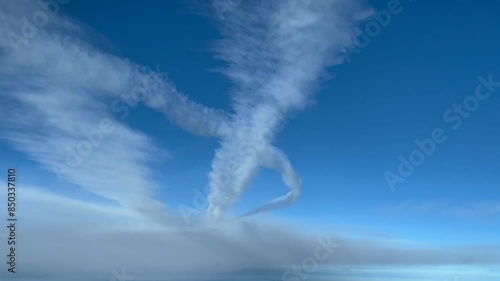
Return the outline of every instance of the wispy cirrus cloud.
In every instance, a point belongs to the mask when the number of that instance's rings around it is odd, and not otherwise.
[[[28,16],[38,12],[38,7],[27,1],[2,2],[2,24],[0,32],[7,40],[2,40],[0,80],[2,119],[1,137],[55,174],[87,190],[131,208],[151,218],[162,221],[166,210],[162,203],[154,199],[155,184],[151,179],[149,164],[163,154],[150,137],[123,124],[125,110],[135,108],[139,102],[164,113],[167,117],[187,130],[202,135],[217,135],[215,124],[225,116],[189,100],[179,92],[167,78],[125,59],[105,54],[81,40],[84,29],[76,28],[69,19],[53,15],[48,23],[27,41],[13,41],[16,36],[25,36],[24,31],[28,28],[24,19]]]

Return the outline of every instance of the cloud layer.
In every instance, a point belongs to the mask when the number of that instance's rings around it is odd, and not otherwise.
[[[398,267],[413,265],[426,265],[433,266],[454,264],[459,265],[497,265],[500,258],[500,246],[491,245],[461,246],[436,249],[433,245],[419,244],[390,238],[386,239],[377,238],[351,239],[340,233],[318,233],[314,235],[292,225],[273,220],[262,221],[240,220],[230,224],[192,227],[179,223],[172,223],[168,226],[160,226],[148,223],[135,213],[124,208],[104,206],[89,202],[84,202],[44,191],[35,187],[25,187],[19,194],[23,227],[18,239],[23,242],[19,247],[19,278],[45,277],[49,280],[112,280],[112,270],[121,271],[124,267],[127,274],[135,276],[135,280],[236,280],[250,279],[259,276],[270,279],[281,279],[282,275],[294,265],[301,267],[305,259],[317,256],[326,256],[326,260],[318,261],[319,267],[312,274],[331,271],[335,268],[355,268],[369,265]],[[0,276],[7,277],[8,272],[2,271]],[[296,275],[290,274],[289,281]],[[335,278],[335,273],[331,273],[331,278]]]

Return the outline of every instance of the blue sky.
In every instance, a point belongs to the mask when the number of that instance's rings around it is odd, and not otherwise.
[[[477,76],[500,73],[498,51],[500,40],[494,36],[498,22],[496,14],[500,8],[494,1],[486,1],[480,5],[467,1],[459,1],[451,7],[444,3],[402,3],[403,10],[358,54],[352,54],[351,63],[330,68],[335,77],[323,83],[313,105],[290,120],[284,131],[277,136],[276,142],[288,155],[305,181],[303,196],[295,205],[279,214],[291,218],[297,216],[322,222],[343,223],[357,222],[392,229],[403,234],[417,237],[423,235],[432,241],[444,239],[443,233],[454,233],[453,238],[461,241],[498,242],[498,211],[492,215],[472,218],[449,217],[454,227],[443,225],[444,214],[414,214],[403,208],[396,213],[379,215],[372,211],[383,204],[399,206],[402,201],[414,201],[418,204],[432,203],[444,213],[446,207],[438,204],[444,200],[461,208],[486,201],[499,205],[500,193],[496,187],[500,179],[495,170],[498,154],[495,148],[500,141],[500,136],[496,130],[500,113],[494,111],[499,102],[495,96],[482,103],[458,131],[453,131],[442,116],[446,110],[473,93],[478,82]],[[209,20],[189,12],[190,3],[173,1],[154,5],[139,5],[127,0],[118,7],[112,2],[102,3],[87,1],[68,6],[67,13],[102,33],[109,41],[100,43],[102,48],[154,68],[157,64],[185,94],[204,104],[223,109],[228,109],[230,83],[221,74],[209,71],[222,66],[209,50],[212,40],[220,36]],[[129,125],[149,134],[171,151],[173,159],[167,163],[158,163],[157,170],[171,190],[159,194],[170,204],[192,203],[192,187],[203,188],[216,142],[192,136],[162,121],[154,121],[155,114],[139,108],[126,121]],[[414,139],[430,138],[433,128],[445,128],[449,137],[406,182],[399,185],[394,193],[387,186],[383,175],[386,170],[396,171],[399,154],[406,156],[415,148]],[[283,188],[278,175],[264,170],[236,208],[240,213],[282,193]],[[478,236],[457,234],[457,227],[464,232],[471,228],[484,227],[485,234]],[[384,10],[388,1],[374,1],[373,6]],[[97,14],[90,9],[97,6],[101,8]],[[161,35],[168,34],[172,42]],[[407,225],[410,216],[413,224]],[[403,224],[403,229],[393,226]],[[113,21],[108,19],[112,11]]]
[[[1,62],[4,66],[0,87],[4,124],[0,126],[2,169],[12,166],[18,168],[19,182],[33,188],[29,197],[35,200],[38,193],[75,200],[104,208],[117,208],[128,221],[143,215],[154,224],[164,220],[160,212],[179,219],[184,207],[195,208],[202,221],[206,210],[192,206],[197,193],[213,183],[207,173],[221,174],[226,160],[237,157],[232,146],[249,139],[252,134],[238,127],[248,121],[257,128],[265,128],[270,121],[248,119],[254,104],[270,104],[269,113],[281,106],[286,109],[284,126],[265,142],[257,167],[272,166],[283,173],[263,168],[254,176],[248,167],[249,185],[241,184],[242,194],[233,198],[230,192],[211,201],[208,213],[217,218],[219,206],[226,218],[234,218],[279,197],[279,201],[265,205],[265,211],[250,219],[289,222],[310,233],[333,232],[350,239],[369,239],[415,247],[476,247],[500,245],[500,198],[498,164],[500,85],[500,41],[498,35],[500,4],[495,1],[440,1],[401,1],[388,22],[362,47],[350,41],[359,29],[366,37],[366,27],[377,20],[368,16],[370,11],[391,11],[387,1],[366,1],[359,7],[355,4],[344,4],[336,18],[325,12],[314,10],[324,17],[310,35],[294,30],[293,15],[302,17],[300,7],[285,8],[283,22],[298,39],[289,44],[306,58],[283,66],[283,73],[293,74],[272,82],[292,91],[260,92],[267,78],[281,72],[280,64],[265,64],[261,54],[282,59],[265,39],[265,31],[274,36],[274,30],[260,29],[247,14],[259,10],[239,1],[221,1],[210,4],[186,1],[151,1],[145,4],[132,1],[73,1],[60,5],[60,10],[34,39],[13,53],[8,40],[2,43]],[[189,109],[156,108],[154,99],[127,108],[126,118],[109,108],[112,103],[126,105],[119,97],[145,77],[153,77],[161,89],[181,93],[203,106],[201,117],[192,123],[183,123]],[[71,174],[59,179],[50,162],[64,163],[66,144],[74,145],[82,140],[81,130],[94,130],[102,118],[110,118],[117,130],[103,137],[102,141]],[[384,175],[388,172],[398,175],[399,155],[405,158],[418,149],[415,140],[431,139],[435,129],[442,130],[446,138],[404,181],[390,187]],[[16,29],[20,18],[41,9],[24,3],[19,5],[6,4],[3,36]],[[467,101],[478,101],[478,106],[461,117],[454,107]],[[208,132],[204,138],[205,125],[220,124],[238,115],[238,122]],[[28,221],[35,221],[36,207],[26,207]],[[237,56],[238,51],[248,51],[251,64]],[[482,94],[489,96],[482,101],[474,97],[480,84]],[[348,57],[338,49],[358,50]],[[484,79],[498,84],[489,91]],[[68,36],[70,43],[62,43],[59,36]],[[281,175],[292,183],[287,186],[282,182]],[[138,70],[137,66],[150,67],[149,71]],[[328,63],[331,58],[345,62]],[[214,161],[216,153],[224,160]],[[229,185],[240,186],[237,179]]]

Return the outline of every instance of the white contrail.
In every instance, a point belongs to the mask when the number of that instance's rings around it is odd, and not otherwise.
[[[355,35],[355,27],[368,13],[354,1],[340,0],[298,0],[294,1],[244,1],[231,11],[226,11],[221,26],[221,32],[225,37],[217,46],[216,50],[219,58],[227,62],[229,66],[223,71],[236,85],[237,89],[233,96],[233,107],[236,114],[226,128],[230,132],[222,137],[222,145],[212,163],[212,170],[209,175],[211,191],[209,202],[208,216],[216,220],[237,203],[261,167],[271,168],[281,173],[284,182],[292,191],[246,213],[245,216],[287,206],[297,200],[301,192],[301,180],[283,152],[272,146],[273,137],[281,127],[286,116],[307,106],[310,96],[314,91],[319,77],[324,74],[325,68],[343,61],[341,50],[352,45]]]
[[[286,156],[282,151],[274,147],[268,147],[261,156],[261,164],[265,167],[275,170],[281,174],[283,182],[292,190],[285,195],[284,195],[268,202],[262,206],[254,209],[241,216],[242,217],[249,216],[271,210],[287,207],[296,201],[299,197],[301,193],[301,189],[302,185],[300,177],[298,175],[294,170]]]
[[[0,2],[0,37],[7,39],[0,41],[0,86],[2,102],[0,106],[8,116],[3,115],[3,136],[35,160],[50,168],[51,163],[65,157],[64,145],[81,142],[81,130],[92,128],[103,118],[117,118],[102,105],[115,100],[124,100],[132,109],[140,102],[164,114],[171,122],[196,135],[218,138],[222,146],[215,153],[209,178],[210,191],[208,217],[218,219],[236,204],[263,166],[278,171],[291,191],[245,214],[249,215],[286,206],[296,201],[301,192],[301,181],[284,153],[272,145],[276,133],[282,128],[287,117],[307,106],[311,95],[326,67],[342,62],[342,50],[351,46],[355,35],[355,27],[366,13],[355,2],[348,0],[318,0],[260,1],[241,1],[229,11],[225,11],[220,27],[223,38],[215,46],[216,57],[228,63],[222,72],[230,78],[236,86],[232,95],[232,113],[212,109],[193,101],[177,90],[172,82],[165,77],[127,60],[106,54],[84,42],[84,30],[67,18],[51,15],[50,22],[26,39],[24,32],[28,29],[20,19],[37,11],[38,7],[28,1]],[[145,163],[155,154],[154,147],[146,136],[129,128],[121,122],[117,122],[117,132],[100,145],[93,157],[67,176],[68,180],[93,192],[145,213],[150,214],[162,211],[162,204],[153,199],[147,177],[150,172]],[[129,176],[128,180],[115,179],[108,165],[114,165],[116,172]],[[8,106],[13,103],[22,104],[29,114],[13,107]],[[133,147],[134,151],[124,154],[118,150],[124,147]]]
[[[230,116],[224,111],[210,108],[191,100],[185,95],[179,92],[174,85],[168,78],[158,74],[151,70],[147,71],[141,71],[137,70],[136,76],[138,80],[136,84],[142,86],[136,91],[131,93],[131,95],[136,92],[142,94],[137,94],[140,100],[150,107],[159,110],[168,118],[170,122],[180,127],[193,134],[208,137],[222,137],[225,126],[230,121]]]

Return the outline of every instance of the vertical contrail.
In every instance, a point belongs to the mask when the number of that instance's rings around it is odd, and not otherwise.
[[[284,182],[289,187],[290,192],[248,212],[243,217],[287,206],[297,200],[301,193],[301,180],[284,153],[272,145],[272,141],[288,115],[302,109],[307,105],[320,77],[328,66],[342,63],[342,49],[352,46],[356,27],[367,13],[357,2],[344,0],[297,0],[295,1],[243,1],[234,9],[225,13],[221,28],[224,38],[216,47],[217,57],[227,62],[227,68],[223,71],[235,84],[237,88],[233,96],[233,106],[235,113],[227,128],[230,132],[222,137],[222,145],[212,163],[212,170],[209,175],[211,191],[209,202],[208,217],[217,220],[240,199],[243,193],[249,186],[261,167],[273,169],[280,173]]]

